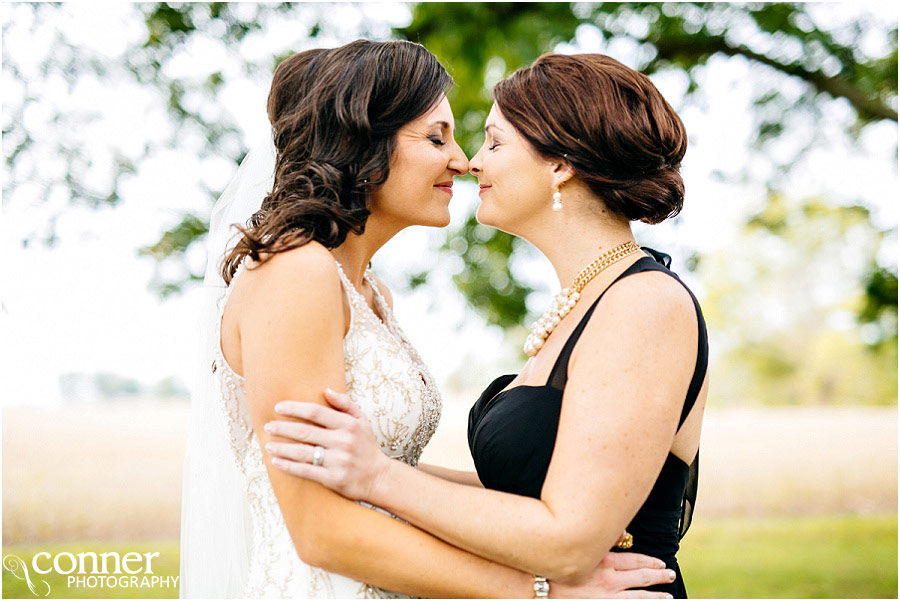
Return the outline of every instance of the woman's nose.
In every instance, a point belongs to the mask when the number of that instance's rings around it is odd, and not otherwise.
[[[468,167],[469,171],[472,175],[478,176],[481,170],[481,150],[479,150],[472,158],[468,163]]]
[[[469,162],[467,157],[458,144],[455,144],[455,148],[448,167],[459,175],[465,175],[469,170]]]

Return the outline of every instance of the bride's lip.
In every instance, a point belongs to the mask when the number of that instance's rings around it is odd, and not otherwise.
[[[492,187],[490,186],[492,185],[480,185],[479,194],[479,195],[486,190]]]
[[[453,181],[448,181],[446,182],[442,182],[433,186],[443,191],[453,194],[452,193],[452,187]]]

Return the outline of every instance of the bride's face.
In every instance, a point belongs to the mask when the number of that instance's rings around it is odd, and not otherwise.
[[[454,118],[448,101],[445,96],[431,111],[404,126],[398,131],[395,151],[391,161],[388,179],[372,196],[372,210],[382,216],[400,223],[403,227],[413,225],[444,227],[450,223],[449,205],[452,195],[453,176],[465,174],[468,170],[468,160],[454,138]]]
[[[470,162],[470,170],[479,179],[481,203],[476,214],[478,222],[519,236],[529,229],[529,225],[545,219],[551,211],[554,177],[552,165],[540,156],[533,147],[503,116],[495,105],[491,109],[485,124],[485,139],[482,146]]]

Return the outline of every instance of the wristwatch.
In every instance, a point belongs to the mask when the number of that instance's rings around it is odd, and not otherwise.
[[[534,598],[548,598],[550,589],[550,585],[546,578],[540,576],[534,575],[534,584],[533,588],[534,592]]]

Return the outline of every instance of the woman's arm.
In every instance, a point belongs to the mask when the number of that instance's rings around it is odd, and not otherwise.
[[[421,471],[450,482],[483,488],[483,484],[480,481],[476,472],[456,470],[443,467],[425,464],[420,464],[416,467]]]
[[[604,307],[590,321],[571,359],[556,445],[540,500],[455,484],[391,460],[371,458],[380,471],[365,490],[365,498],[454,545],[506,565],[561,580],[578,579],[596,566],[646,499],[662,467],[673,440],[680,410],[693,370],[697,328],[692,301],[682,287],[668,277],[648,274],[623,280],[604,297]],[[323,479],[324,471],[302,463],[291,463],[291,472],[308,478]],[[305,432],[307,442],[314,443],[311,429]]]

